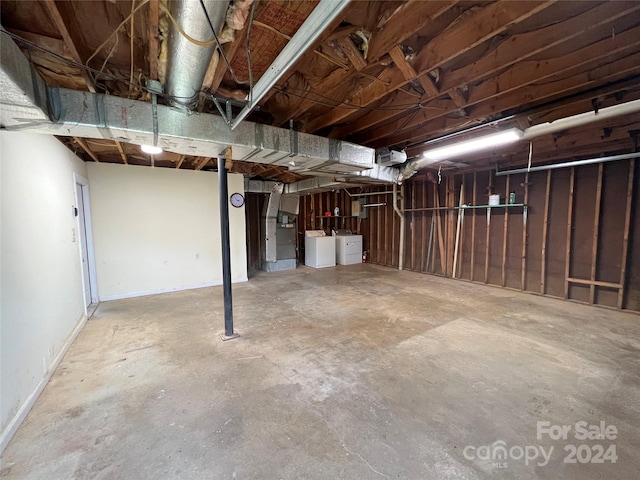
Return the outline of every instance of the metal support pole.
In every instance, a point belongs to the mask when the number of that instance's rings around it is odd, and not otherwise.
[[[225,334],[226,339],[234,338],[238,335],[234,333],[233,322],[233,312],[232,295],[231,272],[230,238],[229,229],[229,210],[228,189],[227,172],[224,159],[218,157],[218,168],[219,190],[221,233],[222,257],[224,303]]]

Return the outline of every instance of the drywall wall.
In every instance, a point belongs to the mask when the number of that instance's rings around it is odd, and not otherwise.
[[[86,177],[85,164],[53,137],[39,134],[0,131],[0,202],[1,206],[0,309],[0,346],[1,350],[0,413],[2,431],[0,450],[4,448],[46,384],[50,375],[85,320],[83,299],[77,223],[71,212],[75,202],[73,172]]]
[[[222,283],[220,228],[217,173],[124,165],[91,163],[87,165],[89,177],[98,291],[101,300],[107,300],[218,284]],[[247,274],[244,208],[230,207],[230,227],[232,278],[233,282],[246,281]],[[243,175],[228,175],[229,193],[244,192]]]

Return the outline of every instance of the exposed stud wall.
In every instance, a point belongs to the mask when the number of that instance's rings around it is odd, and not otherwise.
[[[637,219],[640,208],[638,161],[625,161],[497,177],[489,170],[443,177],[439,186],[420,174],[404,184],[405,227],[404,269],[458,278],[563,298],[588,303],[616,308],[620,305],[626,309],[640,311],[640,223]],[[393,210],[391,195],[366,196],[368,203],[388,203],[384,206],[369,208],[369,218],[359,221],[355,218],[331,218],[331,224],[357,231],[364,235],[364,247],[372,263],[398,267],[400,220]],[[317,218],[321,212],[330,211],[338,204],[343,215],[350,213],[350,198],[342,191],[311,195],[302,198],[299,230],[327,227],[327,220]],[[447,207],[458,206],[462,188],[464,204],[487,205],[489,184],[505,204],[510,190],[516,192],[516,204],[528,203],[527,223],[525,227],[522,207],[492,208],[488,230],[486,209],[466,209],[460,229],[458,255],[455,276],[453,270],[458,211]],[[627,214],[629,226],[624,295],[617,286],[621,278]],[[633,190],[628,209],[629,175],[633,169]],[[432,224],[431,259],[427,261]]]

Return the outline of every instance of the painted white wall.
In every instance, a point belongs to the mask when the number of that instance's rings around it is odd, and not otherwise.
[[[48,380],[53,370],[85,321],[77,225],[71,211],[75,203],[73,171],[86,177],[87,173],[84,163],[52,136],[21,132],[0,131],[0,364],[0,418],[1,424],[0,451],[4,448]]]
[[[190,288],[222,284],[220,225],[217,173],[124,165],[88,163],[88,168],[98,290],[100,301]],[[244,208],[230,207],[230,229],[232,278],[234,282],[247,281],[247,271]],[[243,175],[229,174],[229,194],[235,192],[244,193]]]

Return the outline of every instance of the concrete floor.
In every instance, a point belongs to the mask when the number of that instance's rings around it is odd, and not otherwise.
[[[640,478],[640,317],[516,292],[369,265],[358,265],[317,270],[301,266],[295,271],[256,275],[247,283],[234,286],[235,319],[241,338],[223,343],[217,338],[223,326],[221,287],[203,289],[103,303],[81,333],[1,459],[3,479],[361,479]],[[575,438],[577,421],[615,426],[617,437],[583,441]],[[537,422],[571,426],[566,439],[537,438]],[[573,444],[580,455],[574,464],[563,461],[570,453]],[[506,445],[507,459],[490,458]],[[605,463],[580,463],[601,458]],[[540,448],[549,456],[545,463]]]

